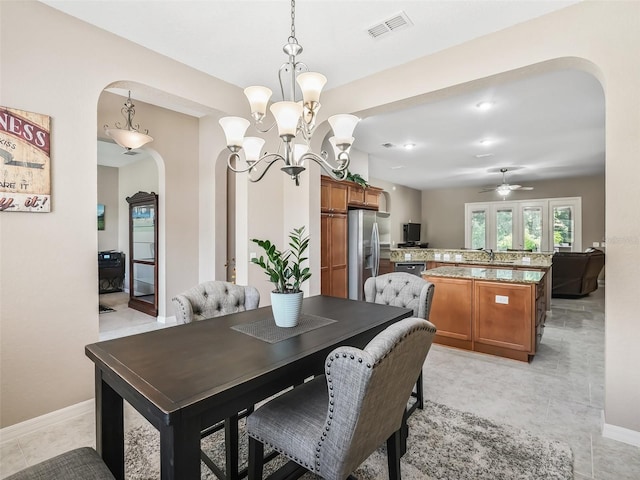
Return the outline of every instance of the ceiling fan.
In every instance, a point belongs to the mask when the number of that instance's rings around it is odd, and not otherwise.
[[[506,168],[501,168],[500,171],[502,174],[502,183],[494,187],[488,187],[480,191],[480,193],[484,193],[496,191],[500,196],[507,196],[511,191],[518,190],[533,190],[533,187],[522,186],[515,184],[511,185],[506,182],[506,172],[509,170]]]

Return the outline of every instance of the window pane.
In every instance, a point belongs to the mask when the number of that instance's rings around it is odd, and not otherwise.
[[[537,252],[541,251],[542,227],[542,207],[525,207],[523,210],[523,226],[524,250],[532,250],[533,252]]]
[[[483,209],[479,211],[473,211],[471,218],[471,249],[478,249],[485,248],[486,238],[486,213]]]
[[[574,242],[574,228],[573,207],[569,206],[553,207],[554,229],[554,248],[562,250],[571,250]]]
[[[498,210],[496,216],[497,250],[502,251],[513,248],[512,246],[513,228],[513,213],[511,209],[506,209],[502,210]]]

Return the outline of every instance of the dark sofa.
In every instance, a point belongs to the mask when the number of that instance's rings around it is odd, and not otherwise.
[[[586,252],[559,252],[555,253],[552,259],[552,297],[581,297],[589,294],[598,288],[598,277],[605,263],[605,253],[596,249],[590,249]]]

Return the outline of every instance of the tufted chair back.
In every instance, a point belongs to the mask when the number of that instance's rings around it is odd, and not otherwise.
[[[253,286],[242,286],[223,281],[206,281],[176,296],[172,300],[175,308],[177,323],[181,324],[258,308],[260,299],[259,291]]]
[[[429,320],[429,314],[434,292],[434,284],[414,275],[404,272],[396,272],[368,278],[365,282],[364,289],[365,301],[373,303],[389,305],[413,309],[415,317]]]
[[[326,480],[344,480],[387,439],[389,478],[399,478],[400,443],[390,443],[388,439],[398,438],[403,422],[405,407],[413,385],[430,349],[436,329],[430,322],[417,318],[408,318],[392,324],[371,340],[364,349],[346,346],[339,347],[330,353],[325,362],[325,374],[301,385],[266,403],[247,418],[247,432],[250,437],[249,462],[249,480],[261,478],[261,464],[263,446],[267,445]]]

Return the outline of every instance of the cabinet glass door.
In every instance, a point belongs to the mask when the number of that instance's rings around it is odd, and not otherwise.
[[[157,280],[158,276],[156,260],[157,256],[157,195],[153,193],[138,192],[135,196],[126,198],[130,205],[130,251],[129,278],[130,294],[129,307],[133,308],[153,316],[157,316]]]

